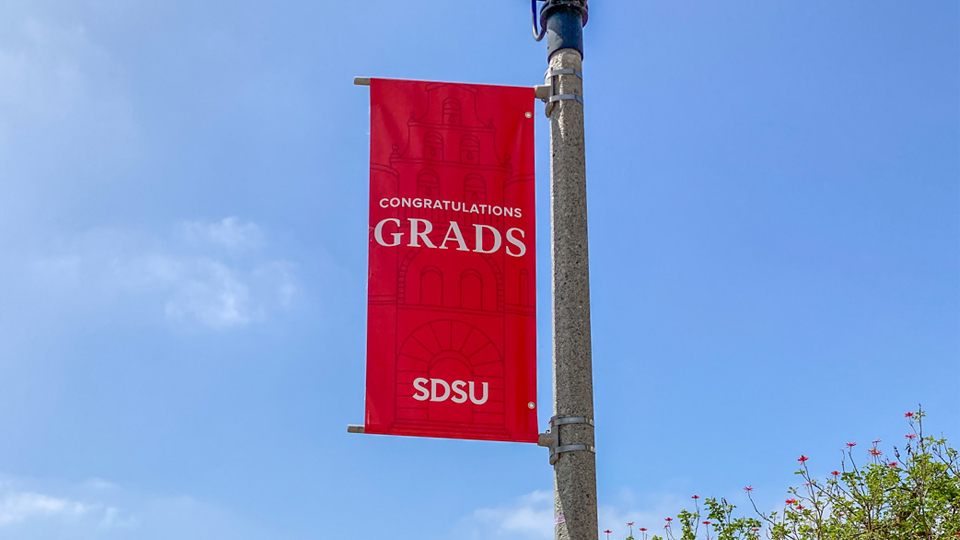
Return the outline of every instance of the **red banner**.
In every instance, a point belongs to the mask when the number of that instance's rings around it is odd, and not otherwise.
[[[367,368],[365,433],[527,442],[537,441],[536,382],[534,130],[534,92],[532,88],[376,79],[371,80],[371,143]]]

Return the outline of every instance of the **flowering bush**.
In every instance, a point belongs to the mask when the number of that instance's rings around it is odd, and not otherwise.
[[[867,450],[868,457],[862,466],[854,458],[856,442],[846,442],[846,453],[840,467],[823,480],[813,479],[807,465],[808,457],[803,455],[798,458],[801,467],[795,473],[803,478],[803,486],[791,488],[782,510],[765,513],[759,510],[753,500],[751,486],[744,487],[757,517],[734,517],[735,506],[723,499],[705,498],[701,508],[699,496],[693,495],[694,509],[681,511],[676,517],[677,526],[675,532],[672,517],[666,518],[662,535],[648,536],[645,528],[641,528],[641,540],[758,540],[762,535],[773,540],[936,540],[960,538],[960,463],[957,450],[949,447],[945,439],[923,435],[923,411],[905,413],[911,429],[902,452],[894,445],[891,458],[883,454],[876,439]]]

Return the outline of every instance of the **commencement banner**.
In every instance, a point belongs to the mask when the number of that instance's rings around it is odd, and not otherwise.
[[[534,133],[534,90],[530,88],[371,79],[371,139],[367,371],[364,432],[380,434],[528,442],[537,442],[536,379]]]

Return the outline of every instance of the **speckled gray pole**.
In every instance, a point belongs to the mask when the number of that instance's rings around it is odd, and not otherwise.
[[[583,27],[588,21],[588,0],[545,0],[538,16],[533,10],[533,35],[538,42],[547,37],[549,68],[546,75],[546,85],[537,88],[537,96],[547,101],[546,113],[551,122],[551,215],[554,414],[548,432],[541,434],[539,444],[550,448],[550,462],[555,467],[555,540],[599,540],[595,452],[588,250],[582,61],[583,57]],[[536,8],[537,0],[532,0],[532,7]]]
[[[592,367],[586,186],[583,102],[573,99],[565,99],[551,104],[551,198],[553,329],[553,384],[555,416],[594,418]],[[598,540],[596,458],[592,450],[561,453],[555,465],[555,540]],[[565,48],[554,52],[549,60],[549,69],[553,72],[564,70],[561,74],[548,77],[547,84],[553,84],[553,95],[582,96],[582,55],[574,48]],[[584,422],[555,426],[560,445],[584,444],[592,448],[594,444],[594,427]]]

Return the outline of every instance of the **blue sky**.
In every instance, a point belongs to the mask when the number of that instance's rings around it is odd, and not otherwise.
[[[0,7],[0,537],[12,539],[315,539],[385,535],[393,539],[551,539],[551,473],[545,450],[531,445],[347,435],[346,424],[363,422],[368,90],[351,84],[355,75],[533,86],[542,82],[546,51],[530,37],[528,3],[519,0],[482,2],[247,2],[6,0]],[[741,488],[750,483],[761,506],[781,500],[801,452],[816,475],[834,469],[847,440],[898,444],[907,429],[902,413],[924,404],[928,429],[960,439],[960,5],[952,1],[828,0],[595,2],[586,31],[585,76],[600,525],[624,537],[626,520],[654,528],[696,494],[745,503]],[[541,423],[550,415],[548,123],[537,111]]]

